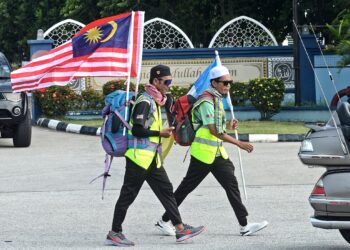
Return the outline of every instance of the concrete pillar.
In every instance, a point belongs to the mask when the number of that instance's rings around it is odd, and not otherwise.
[[[46,51],[48,51],[52,49],[54,40],[28,40],[27,42],[29,46],[30,50],[30,60],[34,59],[40,56]],[[31,106],[32,121],[32,125],[36,125],[36,123],[39,117],[40,117],[41,111],[39,107],[38,102],[36,101],[34,96],[31,93],[28,95]]]
[[[317,44],[317,42],[314,36],[310,34],[301,34],[301,37],[307,51],[307,55],[301,42],[299,45],[300,47],[299,67],[300,65],[300,85],[301,105],[310,104],[316,104],[316,98],[315,77],[313,68],[314,66],[314,56],[321,53]],[[308,57],[309,55],[312,65],[311,67]]]

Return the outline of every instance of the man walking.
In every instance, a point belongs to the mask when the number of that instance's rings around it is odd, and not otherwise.
[[[238,146],[249,153],[253,151],[253,146],[248,143],[240,141],[232,137],[225,132],[226,123],[225,114],[221,98],[228,94],[230,86],[233,82],[231,77],[227,68],[223,66],[216,66],[210,72],[211,85],[207,91],[199,97],[192,110],[192,120],[195,128],[199,128],[196,132],[195,138],[190,148],[191,158],[188,172],[175,192],[175,196],[178,206],[182,203],[189,193],[191,193],[202,181],[207,175],[211,172],[226,192],[228,198],[240,225],[240,234],[244,236],[250,235],[266,227],[269,222],[265,221],[259,223],[248,223],[247,220],[248,213],[241,200],[240,193],[237,180],[234,174],[234,165],[230,160],[226,151],[222,144],[224,142],[228,142]],[[167,211],[162,217],[162,219],[157,222],[156,227],[167,235],[174,235],[174,229],[169,222],[169,215]],[[237,129],[238,123],[229,124],[228,128],[233,129]]]
[[[162,122],[161,111],[160,107],[164,105],[166,101],[166,93],[172,80],[170,68],[164,65],[159,65],[152,68],[150,72],[150,81],[145,87],[145,92],[138,97],[132,111],[130,123],[132,130],[128,132],[130,144],[126,154],[126,166],[124,182],[120,192],[120,195],[115,207],[112,229],[107,235],[106,244],[121,246],[133,246],[135,243],[127,239],[122,232],[122,225],[129,207],[133,202],[137,196],[144,182],[147,182],[167,212],[168,217],[175,229],[173,233],[176,237],[176,241],[180,242],[197,235],[204,231],[204,226],[193,227],[183,223],[179,212],[173,192],[173,188],[165,170],[162,165],[161,148],[161,138],[167,138],[171,136],[173,128],[162,128]]]

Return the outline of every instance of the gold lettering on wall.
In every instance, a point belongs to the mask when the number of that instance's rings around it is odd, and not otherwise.
[[[212,62],[212,59],[193,59],[191,60],[175,59],[173,60],[143,60],[140,78],[140,83],[143,84],[148,83],[149,79],[149,72],[152,67],[159,64],[164,64],[170,67],[173,78],[173,85],[187,87],[195,82],[198,78]],[[222,65],[227,67],[234,81],[246,82],[252,79],[263,77],[267,77],[267,58],[221,58]],[[114,78],[109,78],[95,77],[90,81],[92,83],[89,85],[95,89],[101,89],[104,83]],[[130,81],[135,82],[135,78]]]

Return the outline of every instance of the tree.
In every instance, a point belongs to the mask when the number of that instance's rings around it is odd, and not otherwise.
[[[344,9],[346,10],[341,11],[337,17],[332,23],[332,25],[327,25],[327,26],[331,33],[336,43],[336,52],[340,55],[342,55],[342,59],[338,62],[338,66],[343,67],[344,67],[349,64],[350,64],[350,10],[348,9]]]
[[[27,40],[36,38],[36,33],[39,28],[46,30],[54,24],[67,18],[71,18],[86,24],[103,17],[114,15],[132,10],[141,10],[146,12],[145,21],[157,17],[162,18],[174,23],[188,35],[195,47],[207,47],[215,33],[227,22],[238,16],[244,15],[255,19],[267,27],[280,43],[287,34],[292,32],[292,1],[276,0],[190,0],[73,0],[0,0],[0,17],[2,24],[0,28],[0,49],[9,58],[10,62],[21,62],[28,53]],[[310,23],[317,25],[323,25],[332,21],[342,9],[350,8],[350,0],[299,0],[300,24]],[[306,10],[308,14],[307,18],[303,14]]]
[[[50,0],[51,7],[48,0],[20,0],[16,1],[6,0],[0,0],[0,20],[2,20],[0,28],[0,48],[6,55],[10,62],[15,63],[19,63],[23,60],[28,60],[28,49],[27,40],[35,39],[38,28],[47,29],[58,20],[62,18],[59,14],[60,4],[61,1],[57,0]]]
[[[81,22],[86,24],[101,17],[100,12],[100,8],[96,2],[95,0],[65,0],[64,3],[63,7],[61,9],[61,15],[65,17],[66,18],[70,18]]]

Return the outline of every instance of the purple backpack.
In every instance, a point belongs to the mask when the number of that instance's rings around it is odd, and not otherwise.
[[[103,176],[102,198],[103,200],[104,191],[107,177],[110,176],[109,172],[113,158],[114,157],[124,157],[125,152],[128,148],[128,132],[131,128],[129,124],[130,115],[131,113],[133,100],[135,95],[133,92],[129,92],[129,106],[126,110],[127,105],[126,100],[126,91],[120,90],[116,90],[106,96],[105,101],[105,106],[102,111],[102,115],[104,119],[101,129],[101,142],[102,146],[106,153],[105,160],[105,169],[103,173],[92,180],[90,183]],[[127,119],[124,118],[127,109]]]
[[[123,157],[127,149],[128,143],[128,138],[127,133],[131,128],[129,124],[130,115],[132,107],[129,104],[127,118],[125,121],[126,103],[126,91],[118,90],[113,92],[106,96],[105,101],[105,106],[102,111],[102,115],[104,119],[103,124],[101,128],[101,140],[102,146],[106,153],[111,156],[116,157]],[[134,96],[134,92],[129,92],[129,96],[132,101]]]

